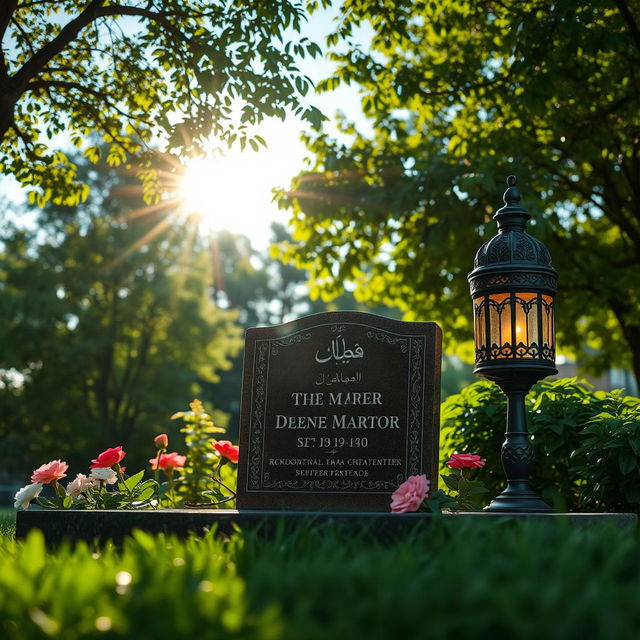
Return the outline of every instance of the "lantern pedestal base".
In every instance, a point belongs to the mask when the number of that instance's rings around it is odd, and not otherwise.
[[[510,486],[498,496],[484,509],[485,511],[511,513],[551,513],[555,510],[548,505],[537,495],[529,490],[523,490]]]
[[[534,451],[529,439],[526,421],[525,397],[534,382],[542,377],[542,369],[523,366],[511,371],[507,368],[502,371],[488,373],[483,371],[480,375],[493,380],[499,385],[507,397],[507,420],[505,438],[501,452],[501,458],[507,481],[507,487],[485,510],[494,512],[515,513],[546,513],[555,511],[532,491],[529,485],[529,478],[533,467]],[[558,373],[554,368],[547,373]]]

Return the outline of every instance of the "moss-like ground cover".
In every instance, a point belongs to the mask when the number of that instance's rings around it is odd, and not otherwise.
[[[81,543],[48,550],[37,531],[25,541],[15,542],[6,528],[0,544],[0,638],[25,640],[48,637],[70,640],[77,638],[283,638],[295,640],[339,638],[545,638],[635,638],[640,627],[640,543],[637,529],[594,528],[581,530],[537,522],[460,522],[435,524],[401,541],[385,543],[350,536],[344,531],[303,527],[293,534],[262,541],[252,533],[241,533],[226,542],[210,536],[184,540],[138,533],[119,547],[108,545],[96,549]]]

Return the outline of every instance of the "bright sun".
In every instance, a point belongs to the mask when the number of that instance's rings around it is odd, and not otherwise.
[[[270,222],[274,219],[277,207],[272,203],[272,188],[288,186],[292,177],[302,168],[303,151],[297,139],[280,136],[265,136],[270,146],[257,152],[247,149],[243,152],[231,150],[227,154],[186,161],[186,171],[182,180],[179,194],[185,213],[199,215],[207,232],[225,230],[249,236],[253,240],[267,240]]]

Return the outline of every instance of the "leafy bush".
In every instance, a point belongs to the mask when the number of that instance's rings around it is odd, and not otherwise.
[[[611,395],[603,400],[602,411],[591,419],[581,433],[582,445],[575,451],[573,463],[577,473],[586,482],[581,488],[582,503],[588,508],[624,511],[630,509],[639,512],[640,502],[640,400],[633,398],[623,398],[617,395]]]
[[[40,533],[34,531],[25,542],[0,541],[0,636],[5,640],[32,640],[49,637],[71,640],[103,637],[111,639],[242,638],[297,640],[412,638],[496,638],[581,640],[585,638],[631,639],[640,627],[640,547],[636,531],[597,527],[581,531],[554,523],[458,521],[437,522],[399,541],[381,544],[334,526],[302,526],[292,534],[281,533],[266,541],[254,533],[238,534],[226,542],[210,536],[179,541],[174,538],[137,533],[119,548],[109,545],[95,550],[82,543],[47,552]]]
[[[572,510],[640,511],[640,399],[622,396],[620,392],[592,392],[588,383],[572,377],[539,382],[527,397],[529,430],[535,454],[535,462],[531,486],[548,502],[557,508]],[[506,419],[506,398],[497,385],[483,379],[467,387],[459,394],[449,397],[442,405],[442,453],[444,461],[454,451],[480,453],[488,461],[482,475],[491,496],[497,495],[504,487],[505,481],[500,459]]]

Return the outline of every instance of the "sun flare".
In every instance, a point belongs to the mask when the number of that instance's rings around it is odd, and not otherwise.
[[[242,231],[243,219],[252,213],[247,208],[246,194],[242,193],[247,187],[244,168],[237,157],[223,157],[200,159],[187,162],[187,168],[181,182],[180,195],[185,213],[199,216],[207,230],[217,231],[221,230]]]
[[[252,150],[232,150],[224,154],[185,161],[185,171],[180,183],[179,196],[185,214],[199,216],[205,231],[225,230],[255,238],[257,230],[264,230],[263,234],[267,238],[269,224],[274,218],[273,189],[277,187],[287,187],[292,177],[302,166],[301,152],[293,144],[281,145],[275,144],[256,152]]]

